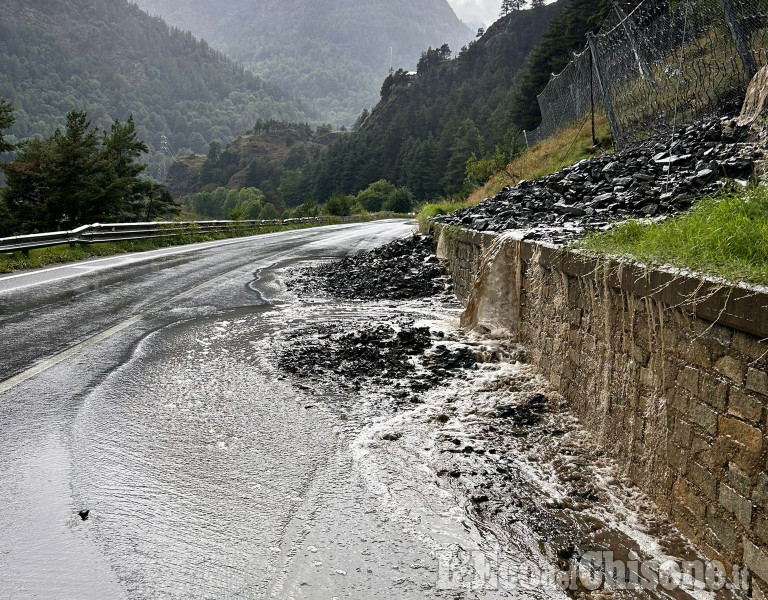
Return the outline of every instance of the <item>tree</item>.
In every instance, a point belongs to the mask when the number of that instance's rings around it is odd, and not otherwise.
[[[0,166],[8,184],[2,191],[2,198],[14,230],[25,233],[74,227],[95,221],[142,220],[177,214],[179,209],[163,186],[141,176],[147,167],[137,160],[148,148],[137,136],[133,119],[123,124],[115,120],[108,133],[92,129],[85,113],[73,110],[67,116],[64,132],[59,129],[49,139],[27,141],[12,162]]]
[[[383,179],[370,184],[367,188],[358,194],[356,200],[366,211],[373,212],[377,212],[381,211],[385,203],[396,189],[394,185]]]
[[[325,205],[324,212],[329,215],[336,216],[346,216],[352,214],[352,207],[354,203],[354,196],[336,193],[331,196]]]
[[[0,153],[8,152],[15,149],[15,144],[7,142],[4,138],[3,131],[9,129],[15,122],[15,118],[13,114],[13,106],[4,99],[0,98]]]
[[[266,203],[263,207],[260,212],[258,218],[260,220],[273,220],[278,218],[279,214],[275,206],[271,203]]]
[[[383,210],[396,213],[409,213],[412,211],[415,199],[409,188],[401,187],[394,191],[383,205]]]
[[[319,215],[319,210],[316,202],[313,198],[309,198],[295,210],[294,214],[296,218],[311,217],[315,217]]]

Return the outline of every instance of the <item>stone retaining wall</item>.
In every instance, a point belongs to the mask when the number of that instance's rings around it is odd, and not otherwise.
[[[709,556],[730,565],[747,565],[755,576],[753,598],[768,597],[768,445],[766,421],[768,390],[768,294],[757,290],[727,286],[661,270],[653,270],[491,234],[437,226],[438,255],[447,261],[459,299],[467,306],[462,325],[508,334],[528,347],[534,363],[562,394],[632,481],[648,493],[677,526]]]

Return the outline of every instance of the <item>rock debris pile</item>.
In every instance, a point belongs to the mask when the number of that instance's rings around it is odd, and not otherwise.
[[[415,235],[407,239],[397,240],[379,248],[340,260],[295,272],[289,279],[289,284],[303,293],[324,293],[338,298],[368,300],[397,300],[423,298],[435,295],[445,289],[446,281],[439,266],[431,237]]]
[[[746,141],[750,128],[738,126],[734,118],[712,118],[687,127],[672,140],[670,135],[660,135],[632,145],[616,153],[585,159],[552,175],[506,188],[499,194],[475,206],[434,218],[438,221],[483,231],[528,230],[525,238],[560,243],[580,237],[587,231],[604,229],[612,222],[633,217],[649,217],[677,212],[688,208],[696,198],[715,192],[732,180],[747,180],[754,175],[756,162],[764,156],[759,146]]]
[[[350,331],[348,326],[336,324],[304,328],[287,333],[278,358],[278,367],[306,383],[318,385],[331,384],[341,389],[360,389],[364,383],[377,391],[387,386],[400,389],[395,395],[404,400],[419,401],[416,392],[423,391],[441,383],[462,369],[470,369],[476,366],[475,355],[471,348],[442,341],[443,333],[433,332],[427,327],[417,326],[406,317],[393,324],[370,320],[354,331]]]

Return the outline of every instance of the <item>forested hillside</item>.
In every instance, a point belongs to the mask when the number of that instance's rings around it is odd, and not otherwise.
[[[585,47],[587,31],[597,30],[611,4],[605,0],[570,0],[553,18],[549,28],[538,45],[531,53],[522,72],[511,100],[510,109],[510,118],[518,127],[529,131],[535,129],[540,123],[540,112],[536,97],[546,86],[552,74],[560,73],[573,57],[573,53],[582,51]]]
[[[323,120],[339,125],[349,124],[365,109],[377,103],[379,86],[390,68],[390,48],[395,68],[414,69],[422,51],[447,44],[457,50],[474,38],[474,33],[456,17],[446,0],[233,0],[223,3],[218,0],[138,0],[140,6],[165,18],[169,23],[191,31],[273,83],[307,102],[321,113]]]
[[[419,62],[416,77],[400,71],[388,77],[381,88],[381,100],[370,115],[364,114],[357,131],[334,144],[318,160],[304,166],[306,192],[317,198],[325,198],[334,192],[355,193],[377,179],[386,179],[399,186],[407,186],[419,200],[460,192],[467,176],[467,162],[474,155],[477,160],[474,166],[470,165],[470,177],[481,179],[487,175],[482,172],[503,166],[513,151],[520,129],[510,118],[509,107],[517,76],[528,55],[546,32],[553,15],[563,4],[562,0],[557,3],[511,13],[491,26],[482,38],[472,43],[452,60],[448,47],[427,51]]]
[[[298,106],[275,86],[268,84],[188,33],[169,28],[161,19],[152,17],[124,0],[0,0],[0,95],[14,104],[16,122],[10,133],[17,139],[50,135],[56,127],[64,125],[65,115],[73,109],[86,111],[94,126],[107,129],[114,119],[126,120],[133,114],[138,137],[147,142],[150,152],[150,175],[162,174],[162,142],[166,138],[169,154],[206,152],[207,144],[215,139],[225,142],[249,130],[259,118],[301,120],[305,115]]]

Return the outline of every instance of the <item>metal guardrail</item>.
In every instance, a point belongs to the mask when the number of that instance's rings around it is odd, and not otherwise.
[[[11,253],[19,251],[26,253],[30,250],[50,247],[67,244],[71,245],[148,239],[189,234],[202,234],[227,231],[248,231],[261,228],[288,225],[361,220],[354,217],[311,217],[280,220],[208,221],[92,224],[79,227],[70,231],[53,232],[0,238],[0,254]]]

